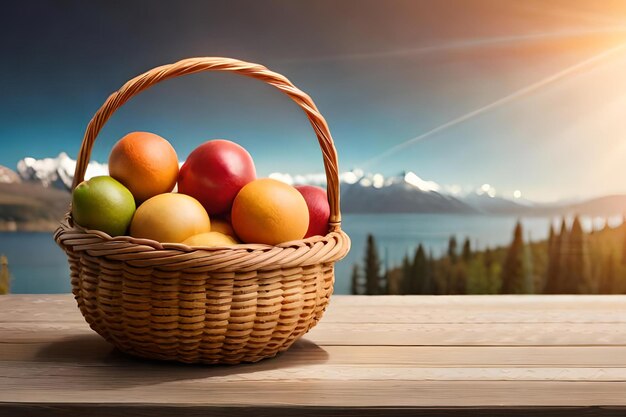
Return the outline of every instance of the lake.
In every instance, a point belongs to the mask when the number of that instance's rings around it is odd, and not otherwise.
[[[375,236],[383,263],[389,267],[398,265],[405,253],[412,253],[420,242],[427,248],[431,248],[436,256],[446,250],[449,237],[454,234],[459,241],[459,248],[464,238],[469,236],[473,247],[483,248],[486,246],[507,245],[511,239],[517,217],[468,216],[425,214],[343,214],[343,228],[352,239],[352,249],[346,258],[337,264],[335,294],[346,294],[350,293],[350,274],[353,263],[362,261],[367,233],[371,233]],[[0,233],[0,254],[5,254],[8,258],[12,278],[11,293],[63,293],[70,292],[69,269],[65,255],[53,240],[51,233]],[[550,219],[544,218],[527,218],[522,220],[524,227],[525,239],[539,240],[547,237]],[[594,221],[593,219],[583,219],[583,226],[588,230]],[[619,222],[620,218],[612,221]]]

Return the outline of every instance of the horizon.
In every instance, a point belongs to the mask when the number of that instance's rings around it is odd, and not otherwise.
[[[360,168],[353,168],[339,172],[340,182],[350,185],[366,180],[369,186],[380,188],[390,180],[403,177],[406,182],[425,192],[433,191],[441,194],[463,199],[473,195],[504,199],[522,204],[526,202],[534,204],[552,204],[557,205],[588,201],[605,197],[613,197],[626,196],[626,193],[622,193],[590,195],[586,197],[576,198],[572,197],[552,200],[532,200],[527,198],[518,189],[509,195],[501,193],[488,183],[480,184],[470,187],[462,188],[456,184],[441,184],[433,179],[420,177],[415,171],[401,169],[394,174],[385,176],[376,172],[368,172]],[[268,177],[282,181],[291,185],[306,184],[325,186],[326,180],[324,172],[304,173],[290,173],[278,171],[274,171],[256,176],[261,177]],[[107,162],[91,160],[88,169],[85,180],[97,175],[108,174]],[[74,164],[77,160],[63,150],[59,155],[52,157],[47,157],[39,159],[27,156],[18,161],[33,160],[40,164],[45,160],[55,161],[66,155]],[[14,168],[7,167],[20,175],[18,166]],[[90,169],[95,169],[95,173],[89,174]],[[179,165],[183,164],[185,160],[179,160]],[[101,170],[106,168],[106,172]]]
[[[164,3],[145,15],[148,2],[136,1],[122,10],[107,4],[86,4],[76,1],[7,5],[0,33],[7,42],[1,47],[8,64],[0,67],[0,86],[5,93],[0,103],[0,164],[14,169],[19,159],[53,157],[64,151],[75,159],[88,120],[109,94],[130,78],[150,68],[188,56],[209,55],[232,56],[263,64],[281,73],[311,95],[329,123],[337,147],[341,172],[357,167],[389,177],[405,170],[444,186],[467,189],[489,184],[502,196],[511,196],[519,189],[523,198],[542,203],[626,193],[626,143],[621,136],[626,124],[622,114],[626,99],[626,6],[585,1],[525,2],[477,0],[470,2],[358,2],[362,13],[353,14],[354,2],[283,3],[278,1],[186,2],[184,6]],[[212,73],[191,76],[161,84],[131,101],[107,123],[94,147],[93,160],[105,162],[112,144],[130,130],[149,130],[169,139],[183,160],[195,146],[210,138],[226,138],[240,143],[252,153],[261,176],[278,171],[294,175],[324,172],[313,132],[298,107],[268,87],[247,79]],[[107,15],[109,26],[97,25],[98,15]]]

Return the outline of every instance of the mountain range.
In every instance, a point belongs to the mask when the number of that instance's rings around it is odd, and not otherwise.
[[[380,174],[366,174],[358,169],[340,174],[342,212],[347,213],[437,213],[467,215],[557,216],[578,214],[592,216],[609,216],[626,214],[626,195],[613,195],[581,201],[546,204],[535,203],[521,199],[510,199],[499,196],[491,189],[485,188],[462,195],[447,191],[436,182],[423,180],[413,172],[404,172],[396,176],[384,177]],[[76,162],[65,153],[61,153],[58,157],[41,159],[25,158],[18,162],[16,172],[0,165],[0,230],[52,230],[68,208],[69,194]],[[292,184],[308,184],[325,186],[324,174],[296,175],[273,173],[270,177]],[[107,175],[107,165],[91,161],[87,169],[86,178],[98,175]]]

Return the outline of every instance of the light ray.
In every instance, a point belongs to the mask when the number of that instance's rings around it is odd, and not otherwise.
[[[470,119],[504,105],[510,102],[534,92],[552,83],[556,82],[585,67],[600,61],[626,48],[626,43],[622,43],[559,71],[555,73],[492,102],[429,130],[419,135],[394,146],[359,165],[362,168],[367,168],[383,159],[388,157],[414,144],[449,128],[460,124]]]
[[[286,64],[293,63],[303,63],[337,61],[348,61],[421,55],[430,53],[477,48],[527,42],[532,42],[553,39],[563,39],[594,35],[623,33],[626,32],[626,25],[582,30],[555,31],[555,32],[505,36],[453,41],[436,45],[430,45],[421,47],[372,52],[332,55],[313,57],[287,59],[277,61]]]

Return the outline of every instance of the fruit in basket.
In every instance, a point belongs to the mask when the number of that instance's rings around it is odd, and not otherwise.
[[[260,243],[274,245],[288,241],[302,239],[307,232],[309,221],[308,209],[305,199],[294,187],[273,179],[266,178],[253,181],[243,187],[234,200],[231,214],[233,227],[237,235],[245,243]]]
[[[134,237],[151,239],[163,243],[181,243],[191,236],[210,231],[210,219],[202,205],[196,200],[188,195],[173,193],[166,193],[152,197],[140,205],[137,209],[130,226],[130,235]]]
[[[236,234],[230,222],[224,219],[214,218],[211,221],[211,231],[219,232],[226,235],[236,238]]]
[[[210,232],[202,233],[194,235],[188,238],[181,243],[191,246],[211,247],[226,246],[230,246],[238,244],[237,240],[231,236],[215,231]]]
[[[124,235],[133,217],[136,207],[134,197],[126,187],[110,176],[97,176],[81,183],[72,191],[72,217],[77,224],[87,229],[92,229],[102,231],[112,236]]]
[[[163,138],[155,134],[147,132],[133,132],[126,135],[115,144],[110,154],[108,163],[110,175],[126,186],[134,196],[138,204],[156,195],[172,191],[176,183],[179,169],[177,154],[171,144]]]
[[[328,232],[328,225],[330,214],[330,209],[326,190],[320,187],[308,185],[301,185],[295,187],[303,196],[307,204],[309,213],[309,226],[305,238],[318,235],[321,236],[325,236]]]
[[[244,148],[233,142],[226,140],[212,140],[204,143],[192,151],[181,168],[178,178],[178,192],[189,195],[200,201],[210,215],[224,214],[230,210],[234,199],[241,188],[256,178],[256,170],[251,156]]]

